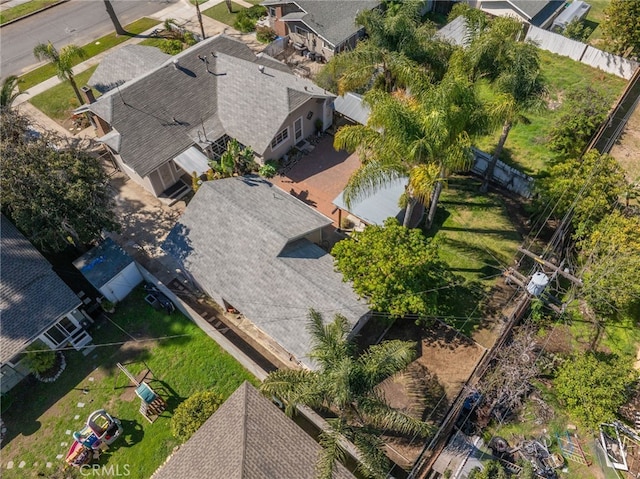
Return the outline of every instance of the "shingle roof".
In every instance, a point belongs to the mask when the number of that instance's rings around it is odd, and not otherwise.
[[[563,0],[509,0],[509,3],[526,16],[530,23],[539,26],[565,3]]]
[[[197,142],[199,132],[205,126],[208,139],[215,140],[225,133],[262,155],[290,112],[291,105],[288,100],[288,90],[297,90],[308,99],[316,97],[331,97],[308,80],[300,79],[291,74],[287,66],[267,56],[257,56],[243,43],[221,34],[199,43],[177,55],[152,71],[109,92],[90,105],[89,109],[109,123],[119,135],[111,133],[109,144],[118,146],[118,152],[127,164],[143,177]],[[265,65],[265,73],[259,72],[258,65]]]
[[[373,9],[381,3],[377,0],[306,0],[284,1],[271,0],[262,2],[262,5],[273,5],[287,3],[295,3],[306,14],[298,16],[294,11],[282,18],[286,20],[298,20],[303,22],[317,34],[335,46],[342,43],[362,28],[355,24],[356,17],[359,12]]]
[[[105,57],[100,63],[90,78],[87,83],[99,92],[104,93],[130,80],[138,77],[152,70],[168,60],[171,56],[154,47],[138,45],[126,45],[121,48],[116,49]]]
[[[228,479],[314,479],[316,463],[321,447],[298,426],[248,382],[244,382],[178,451],[173,454],[153,475],[151,479],[191,479],[197,477]],[[340,464],[336,464],[333,479],[353,479],[353,475]]]
[[[66,284],[54,273],[50,264],[4,215],[0,215],[0,263],[2,270],[0,281],[0,309],[1,313],[0,332],[0,363],[4,363],[20,352],[40,334],[55,323],[59,318],[81,304],[80,300]]]
[[[182,263],[200,285],[214,297],[218,295],[241,312],[260,329],[308,366],[313,366],[307,357],[310,347],[310,336],[306,328],[309,307],[322,313],[326,321],[330,321],[336,313],[341,313],[354,325],[368,310],[366,304],[358,299],[349,284],[342,281],[342,276],[334,270],[333,258],[319,247],[303,238],[308,234],[330,224],[331,220],[272,184],[256,177],[245,177],[204,182],[162,247]]]

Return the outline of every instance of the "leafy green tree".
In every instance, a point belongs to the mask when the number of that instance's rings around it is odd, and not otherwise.
[[[58,78],[68,81],[72,87],[81,106],[84,102],[78,88],[73,71],[74,61],[77,58],[84,59],[86,55],[83,49],[72,44],[64,46],[59,51],[50,41],[47,43],[40,43],[35,46],[33,52],[35,57],[39,60],[48,60],[56,69]]]
[[[583,283],[581,290],[590,305],[596,313],[610,317],[617,316],[619,312],[625,313],[640,305],[640,282],[637,277],[640,270],[640,216],[626,216],[618,211],[614,211],[597,224],[589,236],[578,245],[581,250],[581,257],[584,262],[582,277]]]
[[[28,120],[14,110],[4,110],[0,116],[0,199],[3,213],[38,247],[46,251],[60,251],[71,243],[80,249],[90,242],[99,238],[103,230],[114,231],[118,229],[112,209],[113,200],[108,187],[107,177],[98,159],[71,145],[65,144],[65,140],[50,132],[35,137],[30,133]]]
[[[571,415],[578,419],[585,427],[595,430],[601,422],[609,422],[613,420],[619,407],[625,403],[628,393],[628,388],[634,381],[633,369],[627,362],[615,356],[606,356],[589,353],[581,353],[574,356],[562,364],[554,381],[554,390]]]
[[[56,362],[56,352],[50,348],[41,341],[38,340],[26,349],[26,361],[29,368],[32,372],[40,374],[44,373],[52,369]]]
[[[367,297],[372,310],[389,313],[396,318],[409,314],[425,315],[434,314],[438,311],[439,288],[452,282],[453,275],[447,271],[447,266],[439,259],[437,245],[431,240],[425,237],[421,230],[404,228],[393,218],[389,218],[383,226],[369,225],[361,232],[354,232],[352,238],[337,243],[332,250],[336,267],[343,275],[345,280],[352,281],[355,290],[359,295]]]
[[[562,113],[555,122],[551,131],[549,145],[551,149],[559,153],[564,158],[576,158],[580,156],[592,137],[606,117],[610,107],[611,99],[593,87],[589,86],[582,89],[570,91],[566,96],[562,109]]]
[[[572,215],[571,222],[577,239],[585,238],[597,223],[610,213],[619,196],[623,192],[625,183],[623,170],[614,158],[609,155],[602,155],[596,150],[590,150],[581,159],[571,159],[554,165],[546,171],[537,184],[537,189],[539,194],[538,205],[538,210],[542,211],[548,203],[555,205],[551,215],[557,219],[561,219],[568,214]]]
[[[327,410],[338,417],[328,420],[330,428],[321,434],[320,441],[324,452],[318,461],[319,478],[331,478],[335,462],[346,455],[340,439],[345,438],[353,442],[362,454],[364,471],[372,477],[386,477],[389,464],[382,450],[381,434],[388,431],[403,434],[418,434],[423,436],[431,432],[432,427],[408,414],[390,407],[377,386],[386,379],[405,369],[415,357],[415,343],[393,340],[371,346],[359,356],[356,352],[356,345],[347,339],[351,327],[344,317],[337,315],[332,322],[326,324],[318,312],[310,310],[309,330],[312,334],[312,351],[309,356],[319,365],[317,370],[293,370],[283,369],[270,373],[261,386],[262,392],[268,396],[275,396],[285,401],[287,414],[292,415],[298,404],[321,410]]]
[[[492,21],[490,25],[475,36],[467,49],[466,57],[468,61],[467,67],[472,79],[486,78],[492,86],[494,95],[488,106],[489,114],[496,126],[501,125],[502,130],[496,147],[484,175],[481,191],[486,192],[498,161],[512,127],[519,122],[528,123],[525,113],[545,107],[543,99],[546,91],[542,80],[538,49],[534,43],[518,41],[521,25],[512,18],[498,17]]]
[[[185,443],[219,407],[223,402],[223,397],[213,391],[202,391],[194,394],[179,405],[176,409],[171,420],[171,428],[174,436]]]
[[[585,42],[592,33],[592,28],[585,26],[584,20],[574,19],[566,26],[562,33],[563,35],[567,37],[578,41]]]
[[[640,58],[640,2],[637,0],[612,0],[605,10],[605,20],[602,24],[603,35],[608,47],[613,53],[621,55],[630,55],[636,58]]]
[[[2,87],[0,93],[0,112],[6,108],[10,108],[12,104],[15,99],[19,94],[16,88],[19,81],[18,77],[14,75],[10,75],[3,80]]]
[[[467,29],[470,30],[470,38],[474,38],[478,34],[485,29],[489,22],[488,17],[482,10],[472,7],[466,3],[460,2],[454,4],[447,18],[448,24],[457,18],[457,17],[462,16],[465,18]]]
[[[481,107],[473,89],[465,78],[448,76],[438,85],[415,95],[400,91],[392,95],[375,89],[365,96],[365,101],[372,107],[367,125],[344,126],[335,134],[334,147],[358,152],[362,163],[349,180],[344,193],[347,205],[374,193],[382,186],[401,177],[408,177],[405,193],[406,205],[404,225],[409,226],[414,207],[419,203],[430,206],[426,221],[426,229],[430,228],[434,220],[440,195],[445,181],[453,173],[467,170],[472,162],[470,132],[474,133],[484,125]]]
[[[484,464],[484,468],[481,470],[478,468],[474,468],[469,475],[469,479],[508,479],[509,476],[500,462],[495,460],[491,460]]]

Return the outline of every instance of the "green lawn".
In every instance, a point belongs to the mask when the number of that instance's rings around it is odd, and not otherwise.
[[[59,2],[61,0],[32,0],[27,2],[5,10],[0,13],[0,25],[1,25],[15,19],[29,14],[48,6]]]
[[[73,438],[65,432],[79,430],[91,411],[102,408],[120,419],[124,428],[124,437],[119,438],[100,459],[100,464],[119,466],[121,473],[128,464],[129,476],[138,479],[148,478],[166,458],[180,441],[172,436],[170,430],[171,411],[182,401],[197,391],[212,389],[226,398],[246,379],[257,385],[256,379],[194,324],[176,311],[170,316],[154,310],[143,300],[144,292],[136,289],[118,308],[112,318],[128,335],[110,323],[103,323],[92,331],[94,342],[100,344],[129,341],[125,344],[97,348],[86,358],[76,351],[66,352],[67,368],[56,382],[47,384],[27,380],[9,393],[12,404],[2,416],[8,428],[2,451],[1,474],[3,478],[49,477],[64,464],[64,459],[56,459],[57,455],[66,453]],[[155,380],[150,384],[166,398],[169,408],[151,425],[138,411],[140,403],[126,378],[116,367],[116,362],[129,363],[129,370],[137,375],[145,367],[141,360],[150,368]],[[25,469],[6,469],[7,461],[26,462]],[[164,338],[152,341],[136,342],[128,334],[137,339]],[[54,467],[45,468],[48,461]],[[76,407],[80,401],[85,407]]]
[[[246,8],[233,2],[232,3],[232,9],[233,13],[229,13],[225,2],[222,2],[208,9],[203,11],[202,14],[207,16],[213,19],[226,24],[233,27],[236,19],[237,13],[241,10]]]
[[[585,20],[585,26],[591,28],[592,32],[588,39],[588,43],[602,49],[601,41],[602,37],[602,29],[599,27],[605,18],[604,10],[609,4],[611,0],[592,0],[588,2],[591,8]]]
[[[602,92],[610,98],[612,105],[623,90],[627,81],[614,75],[608,74],[566,57],[540,50],[542,72],[546,82],[550,97],[555,102],[561,102],[566,92],[572,89],[589,86]],[[501,159],[525,172],[530,175],[535,176],[555,155],[547,148],[548,136],[556,120],[561,114],[560,109],[556,108],[525,115],[531,121],[530,125],[521,123],[514,126],[510,133]],[[481,150],[492,152],[499,138],[500,130],[477,141]]]
[[[148,18],[143,18],[123,27],[131,35],[116,36],[115,32],[100,38],[93,42],[82,46],[87,56],[83,59],[75,59],[74,66],[87,59],[107,50],[161,23],[156,20]],[[51,64],[46,64],[20,77],[21,81],[19,84],[20,91],[24,91],[52,77],[56,76],[56,70]]]
[[[453,301],[446,301],[453,307],[446,314],[462,318],[472,315],[474,317],[482,316],[476,307],[483,296],[491,289],[506,266],[511,264],[522,239],[511,222],[502,195],[491,193],[484,195],[477,193],[481,182],[468,177],[456,177],[451,179],[442,194],[432,233],[440,245],[441,258],[449,265],[452,272],[462,278],[464,285],[455,290]],[[477,321],[466,321],[464,331],[470,333]]]
[[[80,106],[75,94],[69,82],[65,81],[31,98],[29,102],[39,109],[49,117],[60,123],[62,123],[70,117],[72,110]],[[75,77],[78,88],[82,88],[89,79],[97,67],[97,65],[81,73]],[[96,96],[99,96],[99,92],[95,91]]]

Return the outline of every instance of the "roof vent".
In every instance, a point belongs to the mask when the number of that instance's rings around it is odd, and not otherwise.
[[[258,68],[261,73],[264,73],[265,71],[265,66],[263,65],[259,65]]]

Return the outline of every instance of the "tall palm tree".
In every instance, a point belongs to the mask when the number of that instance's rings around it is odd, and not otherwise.
[[[498,17],[489,26],[475,35],[466,53],[466,65],[473,80],[486,79],[493,87],[495,98],[489,102],[488,109],[495,126],[501,126],[502,130],[498,143],[484,175],[481,191],[486,192],[496,165],[512,127],[519,122],[528,122],[526,113],[543,107],[546,91],[541,74],[538,47],[533,43],[519,41],[522,27],[516,20],[504,17]]]
[[[35,46],[33,52],[35,57],[39,60],[48,60],[51,64],[55,66],[58,78],[68,81],[72,87],[81,106],[84,102],[77,86],[73,72],[74,60],[77,58],[83,59],[86,55],[83,49],[77,46],[72,44],[64,46],[58,51],[54,45],[49,41],[48,43],[40,43]]]
[[[316,409],[329,410],[338,417],[329,420],[330,428],[321,434],[320,441],[323,446],[323,453],[319,460],[318,471],[320,478],[331,478],[335,462],[345,454],[341,441],[346,438],[352,441],[362,454],[362,466],[367,473],[376,477],[385,477],[389,464],[381,448],[382,444],[380,436],[385,431],[393,431],[403,434],[418,434],[424,436],[432,432],[429,425],[389,406],[377,387],[381,382],[406,368],[415,357],[415,343],[393,340],[371,346],[360,355],[356,354],[355,344],[347,339],[350,327],[344,316],[336,315],[333,321],[326,324],[318,312],[311,310],[309,316],[309,329],[312,335],[313,348],[310,356],[318,366],[318,370],[281,370],[270,373],[261,386],[262,393],[282,399],[286,405],[285,411],[290,415],[294,413],[296,406],[302,404]]]
[[[122,26],[112,5],[111,0],[103,0],[106,10],[114,26],[115,31],[117,35],[124,35],[129,34]]]
[[[15,99],[20,93],[16,88],[19,81],[18,77],[14,75],[11,75],[4,79],[0,93],[0,111],[6,109],[10,108],[12,104]]]
[[[334,145],[337,149],[346,149],[351,152],[358,151],[363,164],[351,177],[345,189],[344,196],[347,206],[363,197],[371,195],[384,185],[400,177],[408,177],[405,192],[406,207],[403,225],[409,227],[413,209],[419,202],[429,209],[425,228],[430,228],[434,220],[440,195],[445,181],[453,173],[467,170],[472,163],[470,134],[480,130],[484,124],[481,108],[469,83],[465,78],[448,76],[439,85],[432,87],[424,94],[410,95],[404,91],[391,94],[373,90],[364,97],[371,107],[371,113],[366,126],[359,125],[342,127],[335,136]]]

